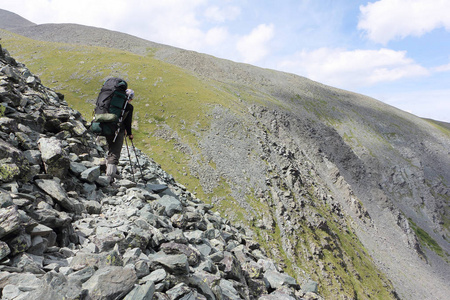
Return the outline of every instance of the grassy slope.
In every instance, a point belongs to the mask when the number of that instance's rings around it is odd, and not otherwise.
[[[197,148],[198,134],[209,126],[208,112],[213,105],[222,105],[237,113],[241,112],[235,88],[230,88],[213,81],[201,80],[181,69],[152,58],[151,51],[149,55],[142,56],[107,48],[89,47],[43,42],[39,42],[0,31],[2,38],[2,45],[19,61],[26,64],[31,71],[42,79],[43,84],[64,94],[68,103],[83,114],[89,121],[97,94],[102,83],[109,76],[121,76],[127,80],[136,93],[136,97],[133,103],[135,107],[135,144],[161,165],[168,172],[192,191],[196,191],[199,198],[206,201],[213,194],[205,194],[199,187],[199,180],[188,173],[188,162],[190,154],[200,154]],[[374,291],[367,293],[378,299],[387,299],[391,297],[384,288],[386,280],[377,270],[367,255],[359,255],[364,253],[363,247],[351,233],[339,233],[339,228],[331,225],[337,234],[341,244],[329,251],[325,250],[323,259],[325,267],[339,276],[328,286],[317,270],[317,261],[302,261],[300,245],[296,261],[289,261],[285,254],[281,253],[282,258],[287,264],[288,271],[293,275],[295,263],[311,273],[316,273],[313,278],[321,282],[321,294],[326,295],[346,294],[351,297],[365,298],[364,289]],[[214,195],[224,199],[217,209],[235,207],[238,218],[240,207],[228,196],[229,188],[225,183],[214,191]],[[325,233],[312,231],[305,226],[301,235],[290,237],[293,243],[303,240],[318,243],[326,237]],[[279,232],[263,233],[256,229],[261,244],[267,249],[281,245]],[[238,91],[242,96],[253,101],[273,101],[273,99],[262,99],[253,91]],[[353,261],[347,261],[347,268],[340,268],[342,252]],[[270,207],[260,207],[262,211],[269,211]],[[352,269],[357,275],[346,273]],[[187,146],[188,151],[183,151],[181,146]],[[262,236],[270,235],[269,241]],[[322,215],[327,215],[325,207]]]
[[[208,126],[208,111],[212,105],[225,105],[231,96],[198,79],[178,68],[155,59],[151,55],[141,56],[117,50],[106,48],[77,46],[64,44],[41,42],[2,32],[2,45],[19,61],[25,64],[32,72],[40,77],[43,84],[65,95],[65,100],[90,121],[98,92],[105,79],[110,76],[120,76],[129,82],[129,87],[135,90],[136,96],[133,102],[135,109],[134,121],[136,146],[142,149],[164,167],[166,171],[189,187],[198,186],[197,180],[183,175],[182,166],[186,164],[186,155],[179,151],[173,151],[175,139],[171,138],[170,128],[167,136],[159,133],[156,138],[153,133],[161,131],[162,124],[168,125],[177,135],[178,142],[189,145],[195,153],[196,133]]]

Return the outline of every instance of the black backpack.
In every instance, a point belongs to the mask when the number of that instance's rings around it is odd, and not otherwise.
[[[114,135],[117,130],[122,118],[128,100],[126,94],[127,86],[127,82],[120,78],[110,78],[105,81],[102,87],[97,99],[94,111],[94,119],[91,125],[91,130],[98,135],[109,136]]]

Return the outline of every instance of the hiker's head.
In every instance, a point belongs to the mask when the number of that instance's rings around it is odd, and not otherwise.
[[[130,89],[128,89],[127,88],[126,93],[128,100],[129,101],[133,100],[134,96],[134,91]]]

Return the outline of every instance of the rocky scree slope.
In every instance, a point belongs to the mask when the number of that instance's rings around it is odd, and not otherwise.
[[[171,49],[154,54],[158,58],[191,71],[201,77],[220,82],[219,87],[235,92],[238,105],[246,107],[247,112],[235,113],[230,109],[216,107],[212,113],[210,130],[204,134],[200,143],[205,160],[214,162],[216,168],[198,174],[215,174],[216,178],[223,177],[230,185],[241,206],[255,208],[254,202],[247,199],[255,197],[271,209],[247,209],[246,219],[270,219],[265,228],[281,231],[284,250],[292,257],[307,257],[305,250],[299,252],[294,236],[305,236],[301,229],[302,215],[295,207],[299,205],[323,217],[328,225],[335,223],[330,232],[344,232],[347,225],[354,231],[377,265],[387,275],[403,299],[445,299],[450,291],[447,282],[450,276],[449,257],[450,249],[449,236],[450,158],[448,150],[450,146],[450,132],[441,123],[427,121],[365,96],[329,87],[298,76],[231,62],[190,51]],[[336,261],[329,262],[330,270],[323,266],[317,275],[322,284],[335,284],[328,274],[336,273]],[[214,186],[213,176],[204,176],[203,186],[212,190]],[[191,170],[202,170],[203,166],[194,159],[191,163]],[[309,241],[302,246],[314,244],[321,248],[317,238]],[[332,239],[343,250],[342,237]],[[351,257],[350,251],[344,251],[344,257]]]
[[[449,291],[446,282],[450,275],[448,260],[449,249],[447,227],[443,226],[448,210],[448,172],[450,164],[448,155],[449,139],[429,124],[412,116],[406,118],[405,114],[396,112],[390,119],[382,116],[393,109],[380,111],[371,109],[359,126],[355,126],[356,112],[346,114],[351,121],[330,126],[330,121],[323,120],[319,115],[333,116],[340,108],[320,111],[320,101],[310,99],[319,95],[326,98],[328,91],[320,87],[309,100],[301,88],[297,90],[301,98],[312,102],[320,117],[305,111],[305,105],[293,95],[284,102],[290,109],[281,109],[275,105],[248,105],[248,114],[242,117],[218,106],[214,109],[211,128],[204,136],[200,144],[207,161],[213,161],[216,167],[214,173],[206,172],[201,173],[224,175],[235,193],[234,198],[241,199],[240,205],[254,208],[254,202],[248,201],[244,195],[252,194],[271,209],[259,210],[248,210],[250,220],[253,214],[256,226],[260,219],[268,220],[263,227],[272,230],[280,229],[284,250],[292,257],[308,257],[308,253],[316,253],[326,265],[320,267],[317,275],[322,285],[340,283],[339,263],[327,258],[330,243],[332,252],[341,249],[345,266],[350,273],[359,278],[348,258],[356,265],[362,265],[352,259],[360,256],[344,248],[346,239],[339,233],[354,232],[377,265],[394,284],[396,290],[403,299],[445,299]],[[444,250],[440,256],[420,241],[412,227],[413,222],[426,229]],[[306,231],[303,224],[317,224],[317,232],[326,231],[325,235],[315,239],[304,238]],[[300,251],[296,239],[299,235],[305,241]],[[367,125],[372,124],[383,129],[376,132]],[[318,223],[310,217],[315,215],[324,221]],[[200,164],[192,163],[194,168],[201,169]],[[205,181],[204,185],[210,185],[213,181]],[[423,127],[418,127],[415,122],[422,123]],[[313,245],[322,251],[315,252]],[[386,143],[389,139],[394,140],[391,144]],[[291,90],[300,85],[293,84]],[[349,99],[355,95],[348,94]]]
[[[166,173],[153,161],[136,149],[129,154],[125,148],[119,165],[123,178],[117,182],[118,188],[108,186],[106,177],[102,175],[104,148],[88,131],[85,121],[79,113],[69,108],[62,95],[42,86],[39,79],[23,65],[16,62],[0,45],[0,299],[234,299],[322,299],[317,294],[317,283],[311,280],[299,283],[292,277],[286,274],[264,254],[258,243],[248,237],[244,229],[234,226],[211,210],[211,205],[204,204]]]
[[[291,172],[313,178],[315,186],[322,184],[321,188],[336,200],[358,225],[353,227],[358,236],[382,270],[386,272],[400,294],[409,299],[420,299],[424,297],[445,299],[449,291],[446,281],[450,276],[449,258],[450,248],[449,238],[450,162],[450,132],[446,123],[425,120],[368,97],[324,85],[299,76],[219,59],[195,52],[176,49],[155,52],[155,56],[165,61],[191,71],[200,77],[220,82],[220,87],[235,92],[237,102],[248,109],[240,115],[228,109],[217,109],[213,114],[211,129],[202,140],[203,154],[217,165],[216,174],[224,174],[235,190],[239,186],[243,190],[271,190],[264,187],[264,179],[276,173],[282,182],[284,171],[273,167],[281,164],[288,152],[297,162]],[[303,182],[290,190],[294,199],[299,199],[312,186]],[[360,205],[370,218],[371,222],[360,222]],[[243,173],[252,175],[253,180],[245,180],[246,175],[231,170],[239,170],[244,166],[251,165]],[[307,161],[317,173],[311,177],[309,169],[300,166]],[[225,145],[226,151],[214,151],[214,145]],[[249,156],[245,163],[234,158]],[[428,278],[418,284],[414,278]],[[434,296],[427,295],[430,290],[438,291]],[[229,163],[224,165],[224,152]],[[405,280],[405,269],[409,278]]]

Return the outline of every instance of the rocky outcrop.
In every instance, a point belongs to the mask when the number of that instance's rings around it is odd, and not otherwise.
[[[0,242],[0,285],[1,299],[240,299],[322,299],[317,294],[317,283],[311,280],[300,284],[269,259],[258,243],[251,239],[245,229],[230,223],[178,183],[157,164],[133,146],[131,158],[122,155],[119,163],[122,179],[116,182],[116,187],[111,187],[103,174],[104,143],[89,133],[86,122],[79,113],[69,108],[62,95],[44,87],[38,78],[29,72],[27,68],[10,57],[0,46]],[[138,163],[141,168],[129,167]],[[130,171],[142,169],[133,175]]]

